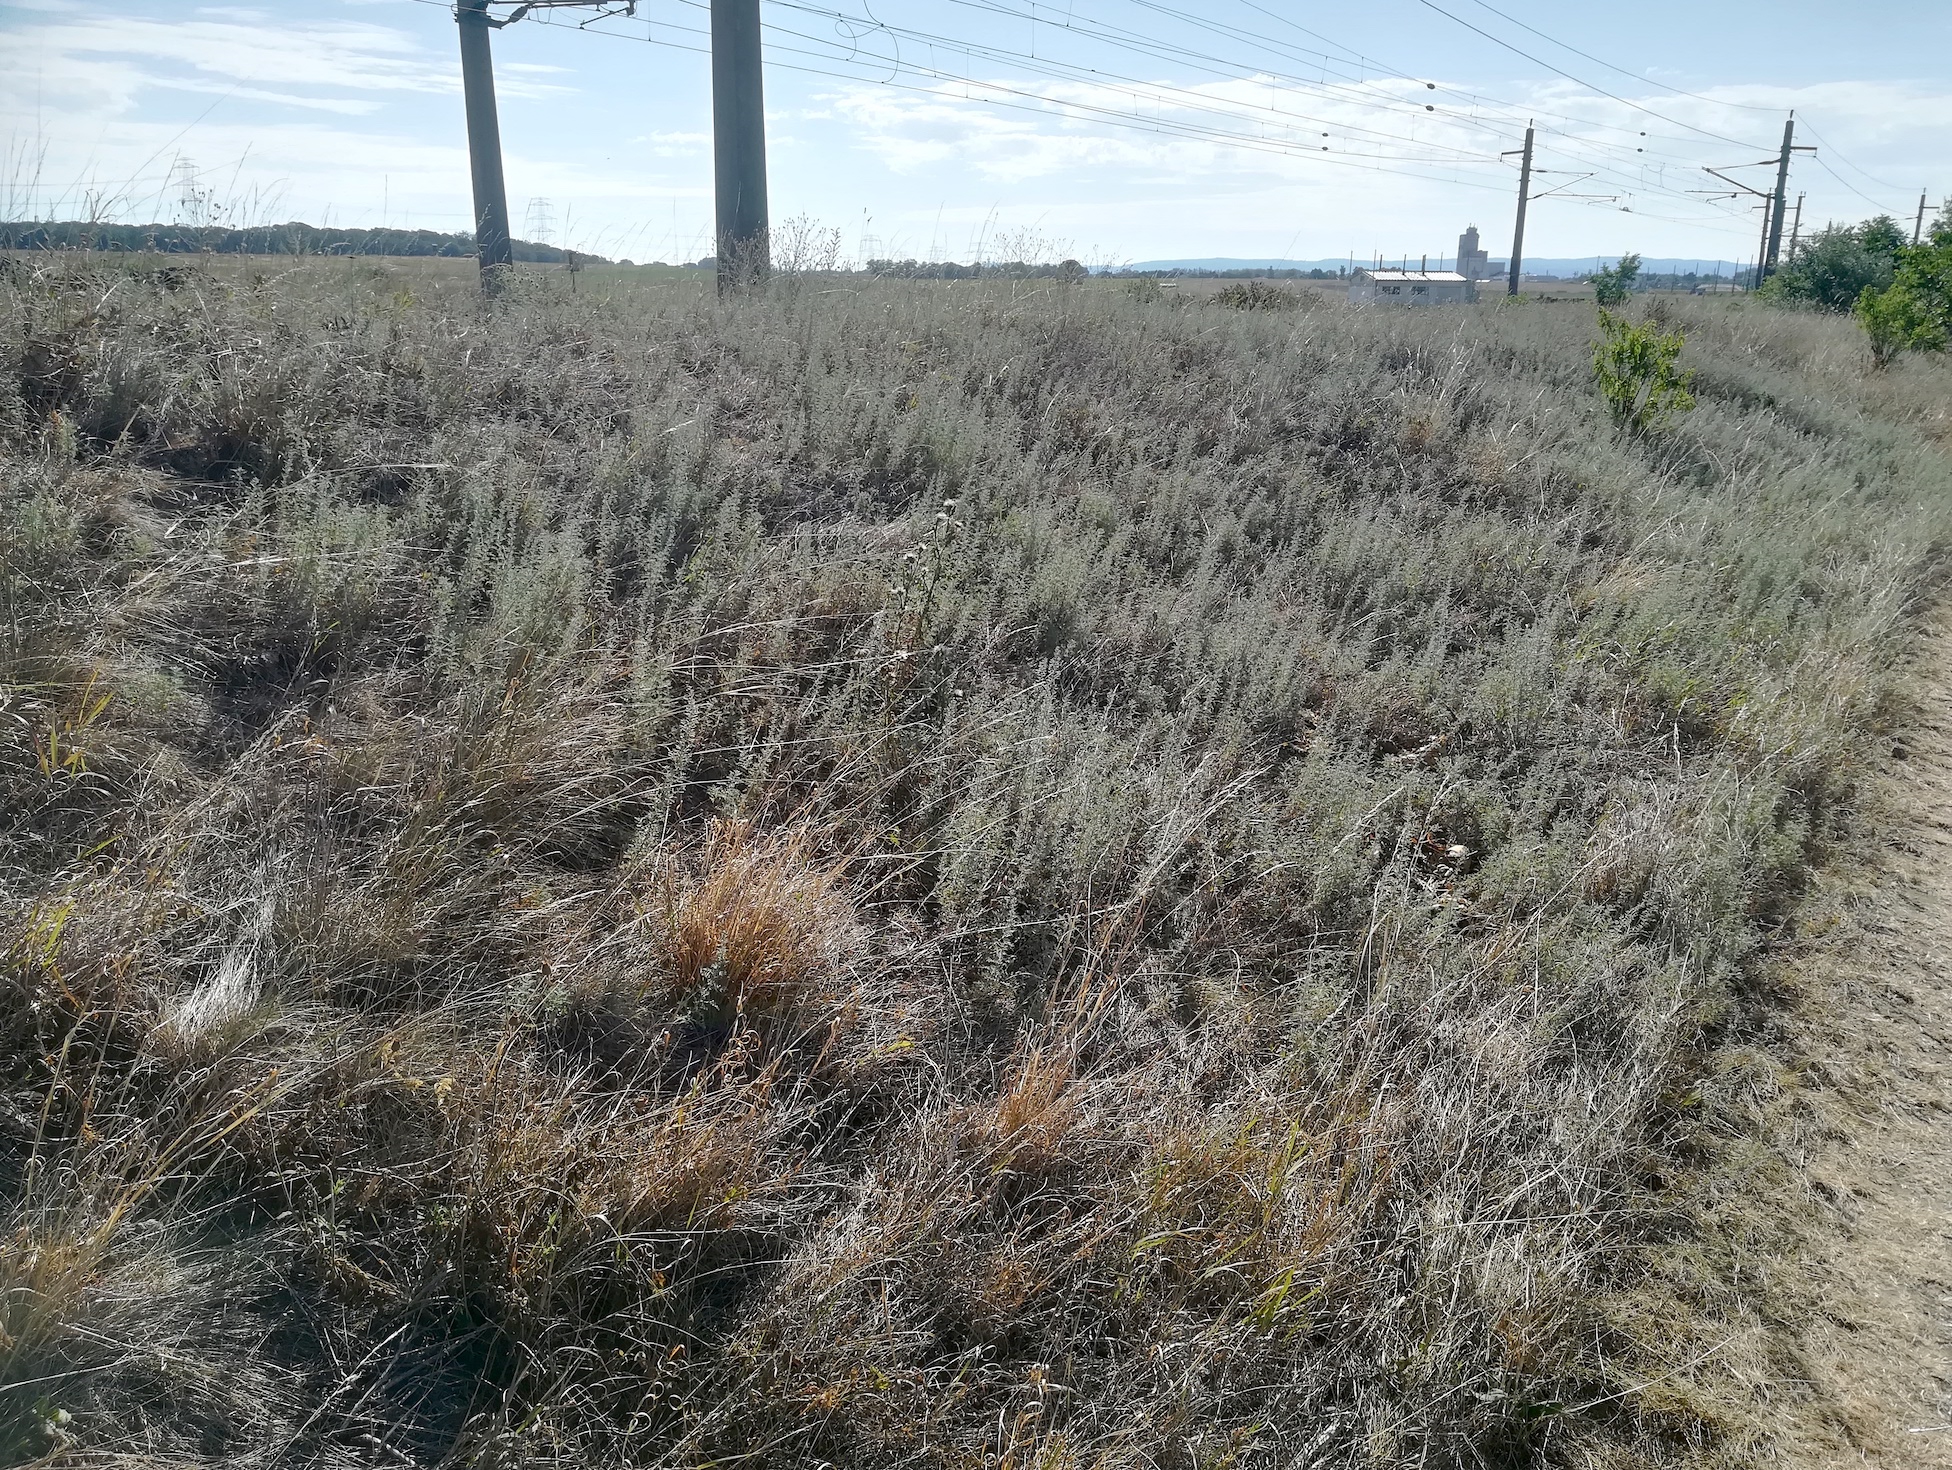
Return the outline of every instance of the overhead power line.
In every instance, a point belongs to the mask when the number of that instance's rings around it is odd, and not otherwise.
[[[1340,119],[1290,113],[1287,109],[1240,103],[1237,99],[1216,100],[1211,94],[1170,88],[1168,84],[1145,82],[1092,67],[1027,56],[1002,47],[961,40],[911,28],[891,26],[877,20],[813,6],[790,3],[788,7],[834,19],[836,23],[861,27],[850,38],[844,49],[841,43],[777,25],[768,28],[824,49],[810,51],[803,47],[776,48],[838,66],[863,65],[856,43],[864,33],[879,31],[893,38],[903,35],[930,47],[940,46],[971,56],[978,54],[1056,79],[1101,84],[1110,80],[1141,88],[1164,106],[1171,102],[1160,94],[1169,90],[1190,101],[1195,109],[1240,122],[1243,108],[1252,113],[1270,113],[1285,120],[1327,122],[1347,135],[1405,143],[1425,150],[1433,145],[1429,140],[1411,138]],[[1117,109],[1007,87],[936,67],[925,67],[901,57],[898,46],[895,58],[874,58],[877,66],[885,64],[937,83],[945,82],[990,93],[1001,92],[1021,98],[1016,110],[1042,111],[1071,109],[1089,111],[1102,121],[1143,131],[1207,139],[1228,146],[1310,157],[1319,162],[1344,163],[1353,158],[1374,169],[1380,162],[1454,164],[1473,161],[1472,151],[1454,144],[1436,144],[1445,156],[1419,158],[1381,152],[1374,153],[1346,148],[1328,150],[1339,155],[1333,159],[1321,158],[1322,146],[1311,142],[1305,147],[1292,139],[1269,139],[1177,119],[1143,116],[1122,120]],[[956,0],[977,9],[1039,22],[1163,59],[1194,63],[1197,68],[1229,80],[1240,80],[1240,70],[1253,64],[1186,50],[1121,28],[1098,25],[1097,30],[1085,30],[1079,26],[1036,16],[1034,7],[1030,15],[991,0]],[[1341,103],[1353,102],[1376,111],[1417,113],[1414,104],[1378,95],[1371,86],[1359,88],[1330,86],[1331,100]],[[1589,160],[1631,193],[1664,194],[1696,207],[1700,204],[1657,182],[1623,175],[1602,159]],[[777,61],[776,65],[810,74],[895,86],[899,89],[942,95],[938,87],[905,85],[890,78],[872,77]],[[1502,140],[1510,136],[1511,124],[1445,110],[1441,120],[1494,132]],[[1579,155],[1591,145],[1604,149],[1613,145],[1552,130]],[[703,37],[701,30],[640,18],[648,31],[655,27]],[[1291,74],[1272,74],[1305,92],[1312,84]],[[998,95],[968,98],[992,106],[1009,106]],[[577,27],[608,34],[587,17]],[[1405,177],[1425,178],[1429,175],[1382,168]],[[1166,6],[1152,4],[1148,7],[1165,14],[1180,15]],[[1575,118],[1583,126],[1606,126]],[[1486,155],[1476,155],[1476,161],[1490,162]],[[1209,61],[1217,65],[1199,65]]]
[[[1491,32],[1435,4],[1433,0],[1418,0],[1422,5],[1523,58],[1551,70],[1557,75],[1647,115],[1710,138],[1744,147],[1752,146],[1748,140],[1735,139],[1663,114],[1576,76],[1539,57],[1532,55]]]
[[[1186,120],[1132,112],[985,80],[896,56],[861,55],[853,42],[843,43],[773,24],[767,30],[827,48],[816,51],[780,43],[769,45],[769,65],[796,72],[912,92],[938,100],[959,100],[1036,115],[1070,115],[1124,129],[1297,158],[1336,167],[1356,168],[1458,187],[1503,192],[1496,185],[1453,176],[1448,179],[1387,164],[1409,162],[1459,165],[1467,158],[1405,159],[1398,155],[1339,150],[1325,156],[1317,145],[1245,133]],[[578,29],[615,39],[639,41],[705,54],[707,48],[664,40],[651,33],[658,29],[703,37],[703,30],[638,16],[646,34],[636,37],[585,22]],[[929,33],[913,33],[920,42],[966,53],[985,48],[997,57],[1045,75],[1056,75],[1052,64],[998,47],[986,48]],[[890,69],[887,75],[868,75],[776,59],[781,51],[833,64]],[[867,32],[883,29],[869,20],[830,11],[814,12],[861,24]],[[1722,233],[1739,232],[1700,219],[1675,221]],[[1655,190],[1697,207],[1701,203],[1671,190]],[[961,99],[944,90],[946,84],[965,89]],[[1631,181],[1629,188],[1645,191],[1644,181]],[[903,73],[920,80],[902,81]]]
[[[1307,48],[1298,56],[1292,46],[1258,31],[1236,26],[1155,0],[1129,0],[1137,7],[1204,31],[1272,51],[1291,60],[1318,59],[1310,65],[1322,72],[1323,80],[1271,67],[1263,55],[1248,61],[1213,56],[1131,30],[1029,0],[1023,0],[1029,9],[1020,9],[1007,0],[949,0],[953,4],[1124,46],[1158,58],[1183,62],[1213,62],[1226,69],[1213,74],[1237,77],[1244,73],[1275,77],[1304,90],[1317,89],[1415,115],[1439,110],[1433,105],[1380,97],[1373,90],[1375,81],[1398,81],[1454,97],[1469,108],[1500,108],[1505,116],[1480,118],[1473,112],[1446,110],[1442,115],[1455,124],[1494,131],[1502,142],[1537,116],[1551,117],[1585,128],[1649,138],[1646,131],[1471,92],[1414,75],[1359,51],[1346,58]],[[1626,162],[1646,152],[1646,144],[1613,143],[1589,137],[1587,146],[1615,149]],[[1310,38],[1339,45],[1248,0],[1242,2]],[[1341,82],[1326,81],[1331,65],[1353,65],[1375,76],[1334,72]],[[1689,141],[1659,133],[1654,137],[1675,142]],[[871,15],[860,24],[880,25]]]
[[[1439,92],[1453,96],[1470,105],[1500,108],[1507,115],[1499,120],[1506,135],[1510,134],[1521,117],[1531,126],[1538,117],[1547,117],[1589,128],[1682,143],[1691,141],[1666,134],[1653,134],[1619,125],[1557,111],[1534,102],[1521,104],[1479,92],[1462,89],[1443,82],[1426,83]],[[1251,0],[1237,0],[1241,4],[1304,34],[1320,39],[1319,33],[1313,32]],[[1372,56],[1354,53],[1361,64],[1372,68],[1382,75],[1407,78],[1408,73]],[[1598,140],[1589,140],[1596,146],[1622,149],[1631,146],[1639,153],[1645,145],[1611,144]]]
[[[1676,95],[1718,106],[1731,106],[1764,113],[1779,114],[1780,109],[1710,97],[1682,89],[1622,67],[1558,39],[1535,27],[1490,5],[1484,0],[1473,0],[1479,7],[1551,44],[1634,80],[1655,86]]]
[[[1824,170],[1844,188],[1884,214],[1894,213],[1889,204],[1878,200],[1869,195],[1831,168],[1822,155],[1818,155],[1816,161]]]
[[[1374,57],[1352,52],[1354,63],[1377,74],[1375,80],[1399,81],[1461,99],[1470,112],[1376,95],[1371,78],[1337,73],[1355,86],[1324,82],[1268,66],[1264,57],[1248,61],[1214,56],[1075,14],[1074,10],[1057,11],[1034,0],[1023,0],[1029,9],[1019,9],[1007,0],[950,0],[955,4],[1102,41],[1235,79],[1244,71],[1281,80],[1302,91],[1325,90],[1338,100],[1353,98],[1366,105],[1417,115],[1435,112],[1446,122],[1494,133],[1502,143],[1538,116],[1554,117],[1582,128],[1676,142],[1687,140],[1529,105],[1525,106],[1413,76]],[[1160,0],[1130,0],[1138,7],[1214,34],[1268,48],[1292,57],[1294,52],[1268,35],[1183,11]],[[1644,170],[1651,160],[1693,164],[1693,159],[1655,151],[1650,161],[1646,143],[1626,144],[1541,126],[1586,157],[1590,149],[1613,152],[1621,162]],[[1633,178],[1602,158],[1587,158],[1630,194],[1656,193],[1698,207],[1700,202],[1643,174]],[[1337,44],[1248,0],[1242,2],[1315,40]],[[1346,65],[1349,60],[1310,49],[1306,54],[1321,58],[1324,77],[1330,61]],[[864,18],[847,16],[848,22],[872,29],[883,25],[871,13]],[[1477,108],[1501,109],[1505,116],[1478,117]]]
[[[1109,125],[1152,134],[1167,134],[1249,150],[1305,159],[1329,165],[1503,192],[1498,186],[1461,179],[1446,180],[1389,166],[1385,163],[1406,161],[1386,155],[1344,153],[1323,157],[1318,148],[1165,117],[1150,117],[1075,99],[1053,98],[1043,93],[966,76],[902,59],[877,58],[879,64],[925,80],[909,82],[768,59],[768,65],[801,73],[916,92],[941,101],[963,100],[1047,116],[1075,113]],[[599,26],[581,27],[586,33],[704,53],[706,48],[665,41],[652,35],[630,36]],[[944,83],[1000,94],[996,97],[955,97],[942,89]],[[836,58],[797,47],[781,46],[768,49],[829,60]],[[649,22],[640,17],[639,24],[702,34],[667,22]],[[1447,158],[1409,161],[1457,164],[1467,160]],[[766,29],[778,33],[785,28],[769,25]],[[804,38],[804,34],[788,30],[784,33]]]
[[[932,46],[939,45],[989,59],[1010,62],[1058,79],[1141,87],[1157,98],[1174,97],[1188,99],[1184,104],[1224,115],[1239,116],[1243,110],[1317,125],[1325,123],[1342,131],[1422,148],[1438,147],[1452,156],[1420,162],[1490,162],[1489,155],[1331,118],[1250,102],[1242,103],[1166,83],[1148,81],[1096,68],[1039,58],[982,43],[962,41],[879,22],[870,28],[895,37],[906,37]],[[773,0],[779,8],[846,21],[855,19],[848,14],[798,0]],[[824,40],[776,28],[812,40]]]
[[[793,72],[904,91],[940,101],[959,101],[1324,164],[1502,193],[1502,187],[1455,172],[1498,162],[1495,156],[1458,143],[1280,105],[1289,98],[1316,98],[1339,111],[1351,107],[1392,122],[1407,116],[1452,130],[1462,127],[1510,139],[1515,124],[1491,111],[1515,104],[1406,76],[1246,0],[1245,4],[1336,50],[1301,49],[1244,28],[1188,14],[1158,0],[1132,0],[1143,9],[1310,66],[1323,80],[1189,47],[1071,11],[1047,16],[1036,0],[1025,11],[1008,0],[951,0],[967,8],[1049,27],[1076,38],[1204,72],[1225,81],[1269,85],[1270,102],[1149,80],[1081,62],[1025,53],[991,42],[966,40],[799,0],[772,0],[775,7],[826,19],[845,29],[839,39],[768,23],[767,65]],[[1568,159],[1584,164],[1629,200],[1621,207],[1644,216],[1729,233],[1726,208],[1665,183],[1664,167],[1681,159],[1591,134],[1632,133],[1632,129],[1557,112],[1580,132],[1540,126]],[[577,30],[709,55],[711,48],[666,38],[658,31],[705,40],[710,31],[632,13],[634,7],[619,7],[579,21]],[[1090,91],[1084,96],[987,79],[932,63],[939,48]],[[1725,223],[1651,213],[1632,202],[1642,195],[1707,210]],[[1560,72],[1578,85],[1649,116],[1707,137],[1719,137]],[[1423,103],[1385,89],[1397,83],[1467,100],[1469,109]],[[1560,195],[1590,205],[1617,204],[1615,195]],[[1424,4],[1509,49],[1497,38],[1425,0]],[[885,36],[893,56],[862,48],[862,41]],[[1106,92],[1127,94],[1135,105],[1124,109],[1104,101]],[[643,35],[628,35],[598,21],[642,26]],[[929,63],[905,54],[904,42],[928,50]],[[1378,75],[1347,77],[1349,66]],[[685,0],[696,9],[713,9],[705,0]],[[537,21],[549,24],[547,9],[537,7]],[[1314,141],[1340,134],[1339,146]],[[1423,171],[1432,166],[1449,170],[1448,177]]]
[[[970,56],[979,55],[1056,79],[1102,85],[1113,82],[1140,89],[1156,101],[1171,102],[1168,93],[1188,100],[1194,108],[1239,121],[1243,111],[1314,122],[1326,122],[1349,133],[1407,143],[1424,149],[1432,145],[1426,141],[1317,115],[1292,113],[1282,108],[1231,99],[1216,99],[1209,93],[1192,91],[1096,68],[1023,53],[991,44],[972,42],[882,22],[870,15],[860,16],[794,0],[778,0],[782,7],[822,16],[851,27],[844,43],[777,25],[770,27],[778,34],[789,35],[831,49],[811,54],[832,62],[866,65],[868,60],[858,54],[858,43],[869,34],[886,34],[895,45],[894,57],[874,56],[874,64],[953,81],[959,85],[992,88],[1000,85],[906,60],[900,52],[899,40],[906,38],[931,48],[938,46]],[[1696,208],[1703,207],[1702,202],[1660,182],[1625,175],[1603,159],[1586,160],[1630,194],[1659,194]],[[1331,150],[1341,157],[1380,158],[1395,162],[1449,163],[1494,161],[1489,157],[1452,144],[1441,144],[1449,156],[1432,158],[1405,158],[1399,154],[1365,154],[1346,149]],[[1502,142],[1512,135],[1512,129],[1481,119],[1463,118],[1446,110],[1437,120],[1453,123],[1461,122],[1495,132]],[[1026,18],[1023,14],[995,4],[993,0],[958,0],[979,9]],[[1320,144],[1276,149],[1322,161]],[[1054,99],[1039,93],[1020,94],[1060,107],[1085,105],[1070,99]],[[1363,94],[1362,103],[1372,106],[1387,106],[1389,99]],[[1226,71],[1207,68],[1215,75],[1231,80],[1244,80],[1237,70]],[[1159,119],[1147,117],[1142,124],[1148,131],[1160,131]],[[1552,130],[1574,146],[1577,155],[1580,139]],[[1156,42],[1160,50],[1154,54],[1171,53],[1176,49]],[[1173,122],[1174,128],[1205,126]],[[1256,137],[1255,144],[1264,146],[1269,140]],[[877,77],[862,79],[883,82],[888,79]],[[1058,22],[1057,29],[1075,29]],[[787,48],[806,55],[802,48]],[[830,54],[844,50],[845,57]]]
[[[1806,130],[1828,151],[1829,155],[1878,187],[1895,191],[1905,187],[1897,185],[1868,172],[1853,162],[1819,134],[1815,128],[1809,127],[1806,120],[1804,125]],[[1845,184],[1860,196],[1869,199],[1853,186]],[[1839,183],[1843,181],[1839,176]]]
[[[1497,120],[1501,136],[1508,137],[1522,118],[1529,126],[1536,117],[1547,116],[1582,126],[1643,137],[1647,133],[1616,124],[1540,108],[1534,103],[1521,104],[1425,78],[1420,78],[1383,60],[1358,52],[1353,55],[1359,67],[1376,72],[1378,77],[1416,82],[1443,95],[1450,95],[1471,106],[1489,106],[1502,109],[1507,115]],[[1263,45],[1280,46],[1263,33],[1233,26],[1168,5],[1162,0],[1129,0],[1135,5],[1193,26]],[[1320,35],[1266,9],[1250,0],[1240,2],[1304,34],[1321,40]],[[1635,147],[1637,152],[1644,145],[1600,144],[1616,148]],[[1453,113],[1457,121],[1477,121]],[[1689,140],[1658,135],[1676,143]],[[1353,79],[1366,84],[1368,77]]]
[[[905,36],[930,47],[939,46],[971,55],[981,52],[988,57],[1060,80],[1115,81],[1150,89],[1156,96],[1167,84],[1149,83],[1096,68],[1031,56],[1005,48],[887,24],[870,15],[861,16],[810,6],[789,3],[789,7],[834,19],[837,23],[861,28],[851,33],[844,49],[841,43],[781,26],[770,27],[778,34],[789,35],[826,50],[809,51],[798,47],[785,47],[790,53],[805,55],[837,65],[853,65],[861,63],[855,44],[867,33],[879,31],[892,37]],[[1217,77],[1241,81],[1241,70],[1258,68],[1258,75],[1271,75],[1303,91],[1313,91],[1315,84],[1293,74],[1277,72],[1256,62],[1245,62],[1193,52],[1123,28],[1092,21],[1082,24],[1075,14],[1061,19],[1040,15],[1034,0],[1028,13],[994,0],[953,0],[968,7],[1079,34],[1088,39],[1104,41],[1160,59],[1189,63]],[[1357,88],[1330,85],[1327,89],[1335,102],[1354,101],[1373,110],[1404,112],[1417,117],[1436,110],[1426,105],[1420,113],[1414,104],[1378,95],[1371,87]],[[1630,193],[1664,194],[1686,204],[1700,205],[1658,182],[1650,183],[1645,176],[1627,177],[1602,160],[1590,160]],[[948,80],[964,86],[995,87],[964,75],[937,68],[922,68],[903,60],[898,49],[895,59],[876,58],[877,64],[884,63],[938,80]],[[1432,146],[1428,140],[1410,139],[1378,129],[1335,119],[1320,119],[1308,114],[1295,114],[1304,121],[1325,121],[1347,133],[1407,142],[1422,149]],[[1446,110],[1441,117],[1447,122],[1492,131],[1502,141],[1510,136],[1516,122],[1481,118]],[[1269,111],[1256,104],[1217,105],[1211,95],[1177,89],[1181,95],[1197,99],[1197,108],[1237,120],[1243,105],[1254,111]],[[1438,144],[1449,156],[1442,158],[1405,159],[1400,155],[1354,154],[1361,158],[1389,157],[1398,162],[1448,163],[1470,157],[1470,150],[1451,144]],[[1581,154],[1587,147],[1619,147],[1550,129]],[[1299,145],[1268,147],[1266,138],[1256,138],[1252,145],[1260,151],[1301,152]],[[1155,118],[1138,125],[1147,131],[1188,131],[1182,122],[1163,128]],[[1198,19],[1147,0],[1147,8],[1198,23]],[[645,21],[647,30],[653,25],[689,34],[703,34],[681,26]],[[1270,40],[1236,28],[1207,26],[1220,32]],[[826,74],[820,68],[794,67],[790,62],[780,64],[817,75]],[[1570,119],[1584,126],[1609,127],[1583,119]],[[1047,106],[1071,105],[1040,96]],[[1310,145],[1305,152],[1318,156],[1321,145]],[[979,99],[989,105],[1003,105],[994,98]],[[1273,108],[1272,113],[1286,115],[1287,109]],[[593,28],[587,19],[578,28]],[[1226,129],[1215,135],[1225,138]],[[882,78],[861,78],[878,82]],[[845,49],[846,55],[834,54]]]

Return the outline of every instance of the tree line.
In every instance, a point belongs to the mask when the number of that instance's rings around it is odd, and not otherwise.
[[[1766,299],[1828,311],[1853,313],[1868,331],[1874,360],[1883,367],[1904,351],[1944,351],[1952,342],[1952,204],[1948,204],[1917,244],[1910,243],[1896,220],[1886,214],[1855,224],[1832,223],[1797,243],[1784,265],[1766,281],[1760,294]]]
[[[1074,258],[1055,262],[1007,261],[974,263],[940,262],[875,258],[866,263],[867,274],[904,279],[959,280],[964,279],[1042,279],[1081,280],[1090,274],[1088,268]]]
[[[198,253],[276,255],[475,257],[476,247],[472,233],[413,229],[321,227],[295,221],[282,224],[237,228],[164,224],[113,224],[90,222],[0,222],[0,249],[20,251],[71,250],[141,253]],[[566,263],[571,252],[548,243],[513,241],[514,259],[532,263]],[[605,264],[604,258],[577,252],[580,261]]]

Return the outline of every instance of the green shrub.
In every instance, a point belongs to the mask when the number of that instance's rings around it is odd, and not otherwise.
[[[1884,368],[1906,350],[1940,350],[1944,343],[1943,333],[1923,298],[1907,285],[1895,283],[1881,290],[1867,286],[1856,303],[1854,315],[1866,331],[1875,367]]]
[[[1590,278],[1594,288],[1596,302],[1602,307],[1613,307],[1626,304],[1631,297],[1640,272],[1642,258],[1634,252],[1621,257],[1615,266],[1596,271]]]
[[[1602,307],[1598,314],[1602,337],[1593,350],[1592,367],[1594,379],[1616,422],[1636,434],[1663,426],[1673,415],[1693,409],[1695,400],[1690,390],[1692,373],[1679,369],[1676,362],[1685,342],[1681,331],[1662,334],[1653,323],[1636,325]]]
[[[1229,285],[1216,292],[1213,298],[1215,304],[1245,311],[1275,311],[1292,310],[1301,304],[1299,296],[1291,291],[1258,279],[1250,279]]]
[[[1874,364],[1881,369],[1903,351],[1943,352],[1952,341],[1952,219],[1936,223],[1929,241],[1901,249],[1890,285],[1881,290],[1866,288],[1856,303],[1855,314],[1868,333]]]

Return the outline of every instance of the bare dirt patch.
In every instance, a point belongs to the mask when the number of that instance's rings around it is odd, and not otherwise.
[[[1877,795],[1886,837],[1851,904],[1852,920],[1820,945],[1813,977],[1833,998],[1820,1032],[1804,1038],[1822,1086],[1811,1098],[1825,1126],[1808,1159],[1808,1177],[1825,1216],[1811,1243],[1819,1310],[1800,1329],[1802,1355],[1823,1414],[1798,1428],[1792,1464],[1952,1467],[1952,618],[1941,616],[1921,652],[1915,729],[1896,748]]]

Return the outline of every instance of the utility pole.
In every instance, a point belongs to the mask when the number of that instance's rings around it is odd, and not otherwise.
[[[1793,146],[1794,116],[1793,110],[1786,121],[1778,164],[1777,177],[1769,216],[1770,224],[1762,275],[1773,274],[1778,262],[1785,212],[1787,179]]]
[[[568,8],[595,8],[601,16],[635,14],[635,0],[496,0],[454,0],[459,35],[475,217],[475,236],[484,296],[498,296],[512,267],[513,255],[492,65],[490,32],[521,20],[532,12]],[[491,5],[514,6],[504,18],[491,15]]]
[[[1793,144],[1794,118],[1793,111],[1786,122],[1782,146],[1777,158],[1720,166],[1703,166],[1705,171],[1734,191],[1725,194],[1717,190],[1698,190],[1690,192],[1714,194],[1718,197],[1738,198],[1746,195],[1762,200],[1763,215],[1757,253],[1749,289],[1759,289],[1767,275],[1775,270],[1780,250],[1783,219],[1786,207],[1787,172],[1793,152],[1816,152],[1815,148]],[[1759,189],[1731,175],[1725,170],[1772,165],[1776,166],[1776,180],[1773,189]],[[1741,285],[1739,272],[1735,284]]]
[[[1921,190],[1921,194],[1915,223],[1912,243],[1915,247],[1922,241],[1922,225],[1927,203],[1928,190]]]
[[[1535,129],[1528,123],[1522,154],[1521,175],[1508,280],[1508,296],[1515,297],[1519,294],[1522,263],[1524,233],[1533,162]]]
[[[475,234],[483,294],[492,297],[499,294],[513,259],[491,57],[490,30],[500,24],[489,17],[487,0],[458,0],[456,18],[458,23],[475,218]]]
[[[768,272],[768,216],[760,0],[710,0],[711,59],[714,136],[716,245],[716,280],[720,292],[764,280]]]
[[[1806,194],[1799,192],[1793,218],[1791,236],[1788,252],[1788,259],[1793,263],[1795,259],[1797,247],[1800,236],[1800,219]]]

